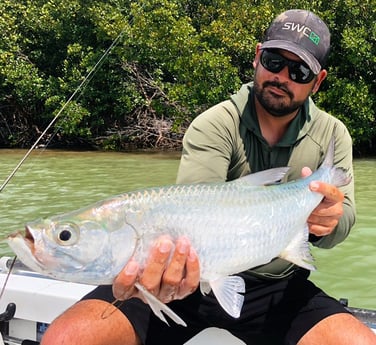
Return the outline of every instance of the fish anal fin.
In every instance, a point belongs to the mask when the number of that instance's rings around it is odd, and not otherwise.
[[[186,327],[187,325],[180,317],[165,304],[163,303],[159,300],[145,288],[145,287],[138,283],[134,284],[141,293],[152,310],[156,316],[157,316],[163,321],[167,324],[168,324],[168,322],[164,316],[164,313],[176,323],[178,324]]]
[[[209,281],[212,289],[214,294],[222,308],[230,315],[235,318],[238,318],[240,315],[244,300],[244,296],[239,293],[245,293],[245,282],[241,277],[237,276],[228,276]]]
[[[315,270],[316,268],[312,263],[314,259],[310,251],[308,239],[308,225],[306,225],[304,231],[299,232],[288,245],[279,256],[280,257],[297,265],[303,268],[310,270]]]

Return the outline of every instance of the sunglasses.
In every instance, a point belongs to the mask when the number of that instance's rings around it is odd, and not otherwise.
[[[303,62],[300,62],[289,60],[277,53],[269,50],[263,50],[261,56],[260,60],[263,67],[269,71],[273,73],[278,73],[286,66],[288,66],[289,77],[293,81],[297,83],[305,84],[311,82],[315,75],[308,66],[308,65]]]

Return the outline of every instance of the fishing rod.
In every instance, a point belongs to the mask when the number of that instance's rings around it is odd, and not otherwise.
[[[0,188],[0,193],[3,191],[10,181],[21,167],[26,160],[37,146],[42,139],[47,133],[73,99],[74,99],[80,90],[83,91],[103,62],[105,58],[109,55],[112,50],[119,42],[125,31],[124,28],[119,34],[113,41],[97,62],[88,73],[83,80],[71,95],[45,129],[26,153],[10,174],[3,183]],[[0,300],[1,300],[5,291],[7,284],[9,278],[14,266],[19,262],[16,255],[12,260],[10,266],[6,279],[0,291]]]
[[[105,58],[109,55],[112,50],[119,42],[125,31],[125,28],[119,34],[113,41],[97,62],[88,73],[80,84],[64,104],[56,115],[37,139],[6,179],[3,183],[0,188],[0,193],[2,192],[26,160],[42,139],[57,120],[61,115],[66,108],[71,102],[78,93],[79,91],[84,89],[92,78],[99,67],[103,62]]]

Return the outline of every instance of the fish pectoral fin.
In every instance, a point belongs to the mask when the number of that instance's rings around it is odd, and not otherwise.
[[[311,263],[315,260],[311,254],[309,246],[308,237],[309,232],[308,229],[308,225],[306,224],[304,232],[300,231],[293,239],[290,243],[285,249],[279,256],[279,257],[291,262],[299,266],[309,270],[314,270],[317,268]]]
[[[200,284],[200,290],[203,295],[206,295],[210,293],[211,289],[210,283],[205,281],[201,281]]]
[[[244,296],[239,293],[245,293],[245,282],[241,277],[237,276],[227,276],[209,282],[214,294],[222,308],[230,315],[235,318],[238,318],[240,315],[244,300]]]
[[[248,174],[250,175],[242,176],[233,182],[240,183],[238,182],[245,183],[256,186],[273,184],[280,181],[283,178],[290,168],[291,167],[279,167]]]
[[[148,304],[156,316],[157,316],[163,321],[167,324],[169,324],[165,317],[163,313],[164,313],[169,317],[176,323],[178,324],[186,327],[187,325],[180,317],[165,304],[163,303],[159,300],[145,288],[145,287],[138,283],[134,284],[137,288],[142,294]]]

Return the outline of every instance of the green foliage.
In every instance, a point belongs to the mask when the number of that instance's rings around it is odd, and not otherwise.
[[[0,6],[0,146],[29,146],[60,110],[64,109],[53,130],[59,133],[55,138],[64,144],[85,142],[111,149],[125,148],[124,142],[133,143],[139,147],[162,146],[178,146],[185,127],[199,112],[224,99],[237,90],[241,83],[252,79],[252,64],[256,42],[261,40],[265,29],[277,14],[289,8],[307,8],[320,15],[328,24],[332,33],[332,49],[328,66],[329,76],[316,100],[320,106],[345,122],[353,136],[356,145],[376,145],[375,113],[376,103],[375,80],[376,0],[334,0],[330,2],[301,0],[292,1],[282,0],[141,0],[137,1],[125,0],[2,0]],[[76,92],[73,101],[63,108],[66,101]],[[114,42],[109,54],[103,55]],[[163,141],[160,137],[168,137],[169,141]]]
[[[332,114],[342,120],[348,127],[352,136],[357,144],[366,138],[373,138],[375,135],[375,129],[373,124],[375,123],[375,113],[369,110],[373,108],[375,100],[373,95],[370,92],[369,87],[362,78],[355,81],[344,77],[342,78],[329,77],[331,86],[325,93],[321,93],[320,103],[327,104],[332,106]],[[333,105],[333,99],[335,102],[333,107]]]
[[[78,103],[73,101],[68,104],[66,109],[64,118],[59,119],[58,124],[64,134],[68,136],[76,136],[84,138],[90,137],[91,133],[90,128],[86,122],[85,124],[85,118],[90,115],[89,111],[83,107]]]

